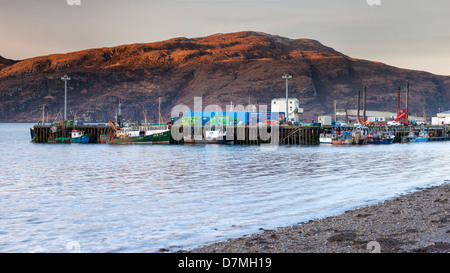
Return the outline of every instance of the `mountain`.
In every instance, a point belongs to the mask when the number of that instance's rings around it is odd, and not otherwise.
[[[0,121],[26,121],[35,122],[40,118],[43,103],[49,111],[50,121],[64,108],[64,83],[60,78],[67,73],[71,79],[68,83],[68,112],[89,122],[107,121],[114,118],[120,100],[124,118],[132,120],[143,120],[142,110],[147,111],[147,118],[156,121],[158,114],[158,98],[161,98],[161,108],[163,116],[167,121],[174,106],[183,104],[193,108],[194,97],[202,97],[203,108],[212,103],[224,108],[232,102],[233,105],[263,104],[269,106],[272,98],[285,97],[285,82],[280,75],[290,73],[293,77],[289,82],[289,96],[299,99],[305,119],[317,119],[318,115],[333,114],[335,99],[341,107],[357,108],[357,90],[367,86],[367,109],[395,112],[397,108],[397,87],[402,87],[402,107],[404,103],[404,92],[406,81],[410,82],[410,112],[421,114],[424,106],[428,116],[450,108],[450,77],[435,75],[425,72],[397,68],[382,63],[351,58],[314,40],[306,39],[292,39],[264,33],[247,31],[227,34],[218,34],[197,38],[176,38],[165,41],[86,50],[64,54],[57,54],[32,58],[16,62],[0,58]]]
[[[4,68],[5,67],[9,66],[15,63],[16,63],[16,61],[8,59],[3,58],[5,57],[0,56],[0,70]]]

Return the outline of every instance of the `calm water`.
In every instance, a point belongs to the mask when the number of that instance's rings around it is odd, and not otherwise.
[[[281,146],[274,151],[261,151],[260,146],[223,146],[217,145],[195,146],[118,146],[94,144],[83,145],[37,144],[30,142],[29,124],[0,124],[0,252],[157,252],[165,249],[172,251],[187,249],[204,244],[258,232],[259,228],[270,229],[337,214],[349,209],[377,202],[424,187],[442,184],[450,178],[450,142],[418,143],[355,147],[315,146]]]

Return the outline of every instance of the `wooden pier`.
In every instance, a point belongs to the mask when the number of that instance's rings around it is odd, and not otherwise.
[[[85,133],[90,135],[90,143],[100,143],[100,135],[111,135],[114,133],[114,129],[108,127],[108,125],[67,125],[62,123],[57,125],[34,125],[34,132],[32,137],[32,141],[36,143],[47,143],[50,138],[71,138],[71,132],[74,130],[84,131]]]
[[[322,131],[320,126],[314,127],[284,126],[265,126],[261,127],[255,126],[245,126],[239,127],[227,128],[227,135],[226,139],[236,145],[243,145],[278,144],[288,145],[311,144],[319,144],[319,136]],[[171,144],[195,144],[197,139],[204,135],[205,127],[198,126],[196,127],[180,127],[179,130],[183,137],[179,140],[171,139]]]
[[[315,145],[319,144],[319,136],[323,133],[330,133],[335,130],[340,132],[352,130],[351,127],[345,127],[297,126],[268,126],[266,127],[248,126],[227,128],[227,132],[232,132],[226,137],[231,139],[235,145],[258,145],[264,143],[268,143],[280,145]],[[34,125],[34,132],[32,136],[32,141],[36,143],[48,143],[49,139],[62,138],[70,138],[72,130],[80,130],[90,135],[90,143],[100,143],[101,135],[113,135],[115,130],[107,125],[69,125],[62,123],[51,125]],[[395,136],[395,142],[398,143],[412,131],[417,135],[421,131],[426,131],[430,134],[430,141],[439,141],[450,140],[450,126],[396,126],[377,125],[370,126],[368,131],[391,131]],[[195,144],[195,138],[192,136],[203,136],[206,127],[200,126],[198,127],[180,127],[179,130],[183,136],[182,139],[174,139],[172,134],[170,144],[187,144],[186,139],[194,139],[188,143]]]

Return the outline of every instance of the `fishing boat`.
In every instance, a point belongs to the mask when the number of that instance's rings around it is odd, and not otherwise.
[[[417,137],[413,137],[409,139],[411,143],[412,142],[428,142],[430,137],[429,138],[429,134],[426,132],[423,131],[419,132],[419,133]]]
[[[377,133],[373,133],[368,135],[366,141],[366,143],[371,144],[392,144],[395,138],[395,134],[394,136],[391,132],[379,132]]]
[[[159,120],[158,124],[148,125],[146,115],[143,110],[145,121],[144,125],[128,125],[124,127],[117,130],[115,136],[108,137],[106,140],[106,143],[111,144],[167,144],[170,142],[171,130],[167,124],[162,124],[162,118],[159,106]],[[162,103],[159,101],[159,105]]]
[[[227,136],[226,131],[218,128],[213,127],[205,132],[205,137],[201,140],[194,140],[194,143],[199,144],[230,144],[234,142],[234,140],[232,139],[227,139]]]
[[[331,134],[320,134],[319,138],[319,142],[322,144],[332,144],[333,139],[333,135]]]
[[[88,134],[86,134],[82,131],[76,130],[72,130],[71,137],[71,143],[89,143],[90,141],[90,135]]]
[[[358,130],[350,133],[351,132],[346,132],[343,134],[336,134],[332,139],[332,144],[335,145],[361,145],[365,144],[366,136],[364,135],[362,131]]]
[[[362,127],[352,132],[352,144],[357,145],[362,145],[366,143],[367,133],[368,132],[364,129],[367,129],[367,127]]]
[[[346,145],[353,144],[352,138],[347,136],[341,135],[343,136],[338,136],[332,140],[332,144],[335,145]]]
[[[406,143],[410,142],[411,139],[416,137],[414,133],[415,132],[411,130],[408,134],[407,136],[403,137],[402,137],[401,141],[402,143]]]
[[[136,131],[135,130],[124,133],[119,129],[117,135],[111,138],[107,138],[105,143],[112,144],[166,144],[170,142],[170,130],[167,125],[160,125],[158,129],[154,130]]]
[[[227,137],[226,130],[221,129],[213,127],[208,130],[205,131],[205,136],[200,135],[192,135],[194,134],[187,135],[183,137],[183,143],[186,144],[230,144],[234,143],[234,139],[227,139]]]

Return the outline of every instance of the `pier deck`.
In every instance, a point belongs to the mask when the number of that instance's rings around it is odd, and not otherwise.
[[[352,130],[351,127],[341,127],[301,126],[270,126],[262,128],[255,126],[244,126],[240,127],[231,127],[234,129],[227,128],[230,133],[227,139],[230,137],[234,144],[243,145],[257,145],[263,143],[268,143],[284,145],[310,145],[319,144],[319,136],[323,133],[331,133],[331,131],[338,131],[340,132]],[[100,135],[113,135],[115,130],[107,125],[70,125],[60,124],[58,125],[34,125],[34,132],[32,136],[32,141],[36,143],[47,143],[51,136],[54,138],[63,137],[70,138],[72,130],[79,130],[91,135],[90,139],[90,143],[100,143]],[[421,131],[426,131],[432,134],[429,141],[443,141],[450,140],[450,126],[395,126],[377,125],[369,127],[369,131],[391,131],[395,136],[395,142],[398,143],[412,131],[417,134]],[[184,141],[190,139],[189,143],[195,143],[195,136],[198,137],[203,134],[206,127],[200,126],[198,127],[187,127],[188,129],[183,131],[186,127],[180,127],[180,131],[183,135],[182,139],[177,140],[171,137],[170,144],[187,144]]]
[[[72,130],[78,130],[83,131],[91,136],[90,139],[90,143],[100,143],[100,136],[104,134],[113,135],[114,129],[108,127],[108,125],[63,125],[34,125],[34,133],[32,136],[32,141],[36,143],[47,143],[50,136],[57,138],[61,137],[70,138]]]

